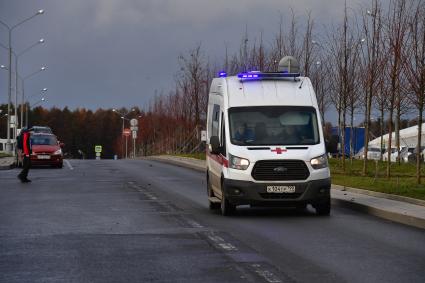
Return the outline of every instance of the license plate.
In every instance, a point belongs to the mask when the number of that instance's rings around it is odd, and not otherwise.
[[[267,186],[266,191],[267,189],[267,193],[295,193],[295,186]]]
[[[50,159],[50,155],[37,155],[37,158],[40,159]]]

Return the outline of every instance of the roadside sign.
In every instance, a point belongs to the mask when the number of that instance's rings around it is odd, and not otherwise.
[[[96,152],[96,157],[100,157],[101,155],[101,153],[100,152]]]
[[[16,124],[16,116],[14,115],[10,115],[10,124]]]
[[[201,133],[201,141],[205,141],[206,143],[207,139],[207,132],[204,130],[202,130]]]
[[[137,126],[138,124],[138,120],[136,119],[131,119],[130,121],[130,125],[133,126]]]
[[[132,131],[132,137],[133,139],[137,139],[137,131]]]
[[[132,126],[130,127],[131,131],[138,131],[138,126]]]
[[[102,151],[102,145],[96,145],[95,148],[95,152],[97,153],[101,153]]]
[[[123,131],[123,135],[126,136],[130,136],[131,134],[131,130],[127,128],[126,127]]]

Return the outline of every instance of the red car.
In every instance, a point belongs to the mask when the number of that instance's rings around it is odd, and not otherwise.
[[[59,143],[55,135],[51,134],[43,133],[31,133],[31,144],[32,148],[31,161],[31,165],[50,165],[54,167],[63,168],[63,155],[61,147],[64,145]],[[18,154],[19,165],[22,164],[22,158],[20,152]]]

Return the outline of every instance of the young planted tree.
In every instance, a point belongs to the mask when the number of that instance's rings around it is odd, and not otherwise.
[[[325,114],[327,110],[331,104],[330,93],[330,88],[331,84],[329,84],[329,80],[326,79],[327,75],[330,71],[328,59],[322,59],[323,57],[318,57],[319,59],[315,62],[314,67],[311,73],[310,77],[312,81],[316,95],[317,100],[320,113],[323,120],[323,124],[325,124]]]
[[[415,8],[414,14],[410,17],[409,28],[409,37],[406,45],[404,57],[405,59],[404,64],[404,68],[412,95],[410,97],[417,110],[418,120],[418,130],[416,150],[416,180],[417,184],[421,184],[421,155],[422,133],[422,127],[425,96],[425,6],[424,1],[420,1]]]
[[[370,124],[372,108],[372,102],[376,94],[379,79],[379,75],[381,71],[379,64],[379,54],[382,52],[380,43],[382,35],[382,27],[381,8],[378,0],[373,0],[371,11],[366,11],[363,16],[362,30],[365,37],[361,39],[365,46],[362,46],[362,61],[364,78],[363,76],[363,84],[365,108],[364,114],[365,128],[364,151],[363,171],[363,175],[367,175],[368,146],[370,138]]]
[[[346,138],[345,134],[346,120],[350,96],[356,91],[355,86],[356,66],[358,61],[359,47],[359,41],[350,27],[347,12],[347,7],[345,7],[344,18],[342,26],[337,28],[336,31],[332,30],[330,35],[328,35],[329,41],[329,64],[332,76],[332,84],[331,88],[333,91],[332,100],[338,112],[338,123],[340,135],[342,166],[343,171],[345,171],[345,160],[346,152],[345,148]]]
[[[390,83],[389,92],[389,122],[390,120],[388,131],[389,134],[388,145],[387,179],[391,177],[391,156],[392,136],[394,116],[394,109],[396,109],[398,114],[400,95],[400,78],[402,67],[402,51],[405,44],[408,25],[408,14],[406,1],[399,1],[395,0],[391,2],[385,24],[385,34],[389,55],[388,59],[389,67],[389,85]],[[396,115],[395,120],[396,124],[395,126],[396,134],[398,134],[398,123],[399,119]]]
[[[379,60],[381,68],[381,73],[377,82],[377,91],[375,95],[374,104],[375,108],[379,113],[379,127],[380,145],[380,149],[382,153],[385,147],[383,138],[385,126],[385,112],[389,109],[388,98],[388,86],[385,80],[386,76],[385,73],[387,69],[387,54],[382,46],[381,51],[381,59]],[[380,157],[381,161],[383,158],[383,154],[381,154]],[[381,47],[383,43],[381,39]]]

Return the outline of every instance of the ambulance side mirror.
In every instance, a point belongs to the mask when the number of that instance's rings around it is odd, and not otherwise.
[[[210,152],[213,154],[219,154],[220,152],[220,144],[218,136],[211,136],[210,141]]]

